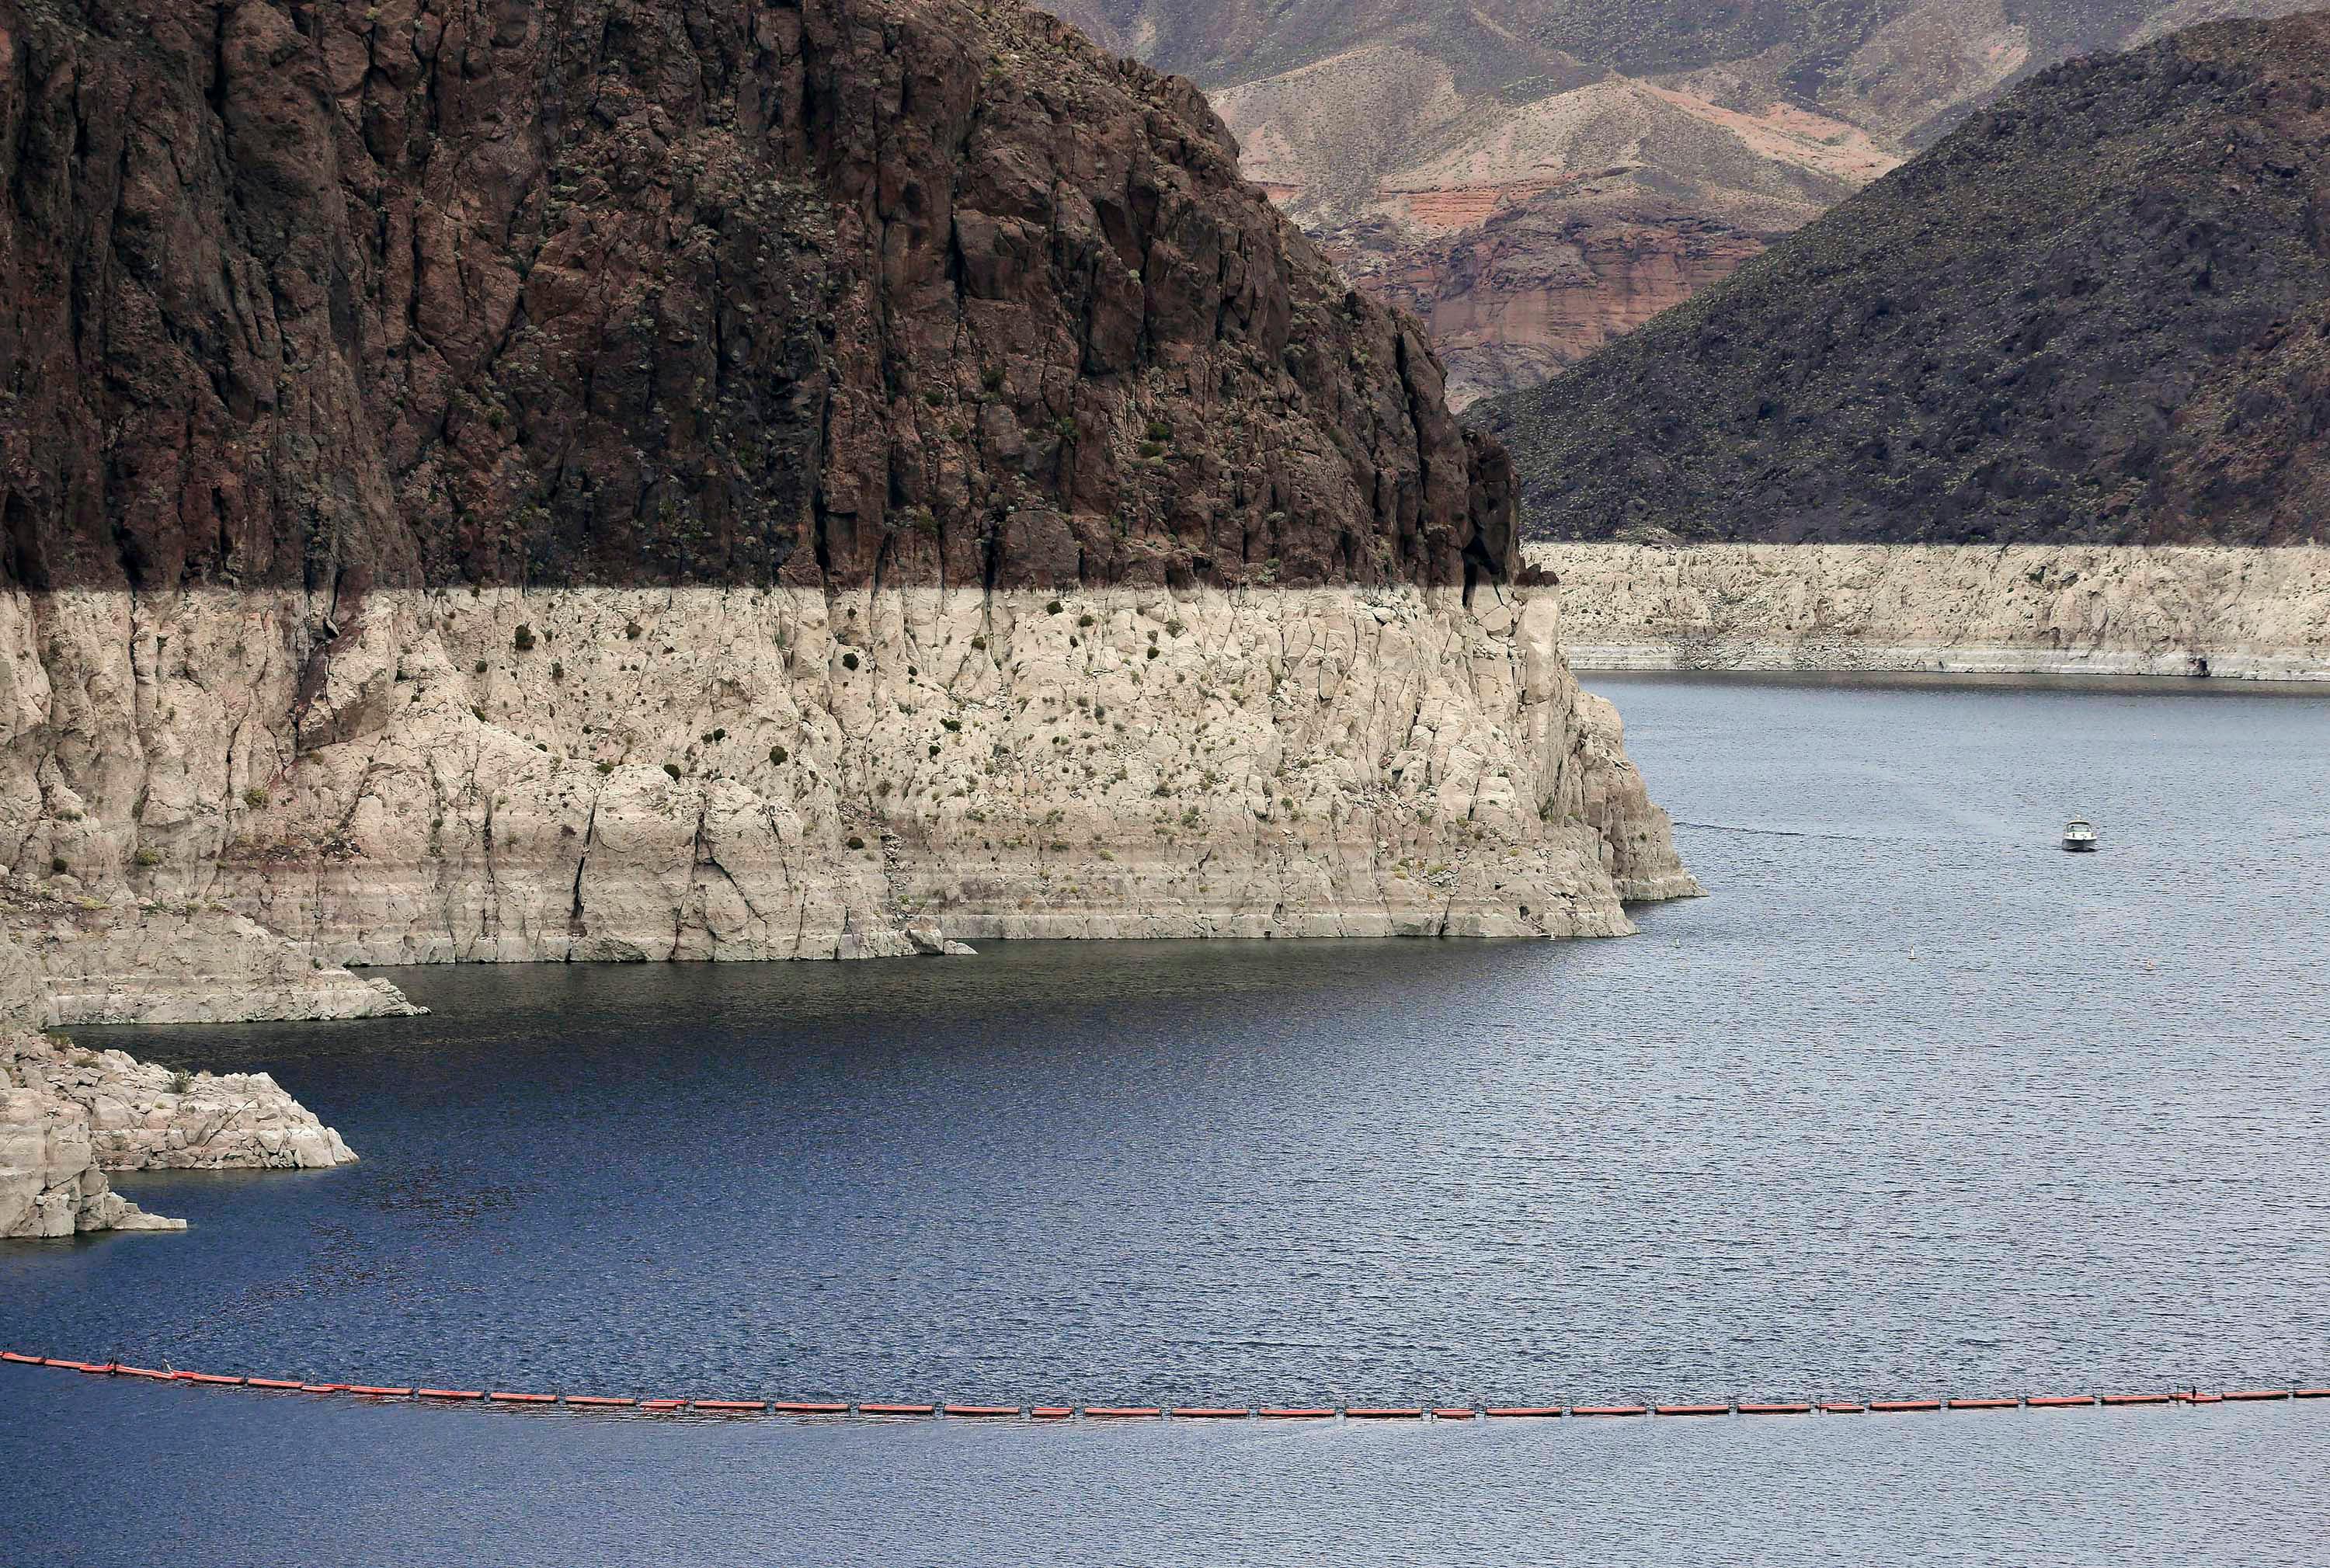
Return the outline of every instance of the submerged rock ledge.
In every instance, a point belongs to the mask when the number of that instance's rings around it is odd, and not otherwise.
[[[1528,561],[1558,578],[1570,658],[1585,669],[1701,669],[2192,675],[2257,680],[2330,680],[2330,549],[2047,545],[1718,544],[1679,546],[1560,543],[1527,545]]]
[[[1054,590],[585,588],[342,593],[327,635],[315,603],[294,590],[201,590],[150,597],[104,590],[0,594],[0,820],[22,873],[57,867],[100,899],[228,911],[299,942],[316,964],[557,959],[857,958],[930,951],[933,937],[1601,936],[1631,930],[1622,902],[1696,893],[1624,751],[1615,711],[1576,687],[1557,645],[1558,609],[1546,590],[1376,588]],[[68,954],[52,949],[43,969],[52,994],[71,994]]]

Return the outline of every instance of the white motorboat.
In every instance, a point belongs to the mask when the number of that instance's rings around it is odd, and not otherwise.
[[[2098,846],[2098,836],[2092,824],[2084,818],[2072,818],[2066,824],[2062,836],[2062,848],[2068,852],[2095,852]]]

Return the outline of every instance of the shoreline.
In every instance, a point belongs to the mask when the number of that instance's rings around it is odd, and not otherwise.
[[[2271,683],[2330,681],[2330,550],[2316,548],[1747,544],[1678,546],[1535,542],[1525,547],[1529,562],[1558,578],[1569,665],[1577,673],[1706,671],[2164,677]]]

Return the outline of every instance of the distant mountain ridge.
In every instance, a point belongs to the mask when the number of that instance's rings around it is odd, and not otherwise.
[[[1454,403],[1534,383],[1706,284],[1936,138],[2010,84],[2066,56],[2124,46],[2217,14],[2262,15],[2301,9],[2301,0],[1059,0],[1051,7],[1107,44],[1196,79],[1242,145],[1242,167],[1312,232],[1361,288],[1423,315],[1447,364]]]
[[[1699,296],[1549,383],[1481,406],[1475,422],[1506,439],[1520,473],[1530,534],[1562,539],[2278,544],[2330,537],[2330,13],[2200,26],[2127,54],[2080,60],[2041,73],[1919,156]]]

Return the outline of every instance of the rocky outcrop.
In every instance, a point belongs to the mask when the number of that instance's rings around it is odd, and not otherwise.
[[[2266,680],[2330,680],[2330,550],[2059,546],[1706,545],[1678,548],[1597,543],[1532,544],[1531,559],[1558,577],[1572,657],[1586,669],[1931,670],[1975,673],[2139,675]]]
[[[1688,542],[1875,542],[2287,545],[2325,539],[2325,298],[2330,298],[2330,249],[2318,217],[2330,191],[2319,151],[2330,126],[2330,16],[2199,27],[2129,55],[2079,61],[2044,73],[1899,171],[1738,269],[1725,281],[1540,388],[1480,404],[1473,415],[1515,450],[1533,532],[1562,539],[1670,537]]]
[[[52,930],[39,959],[64,1012],[163,1016],[139,944],[164,949],[194,991],[268,963],[218,912],[291,941],[323,1008],[391,1006],[337,966],[386,961],[904,956],[980,935],[1609,934],[1628,929],[1621,901],[1690,888],[1604,714],[1580,698],[1558,655],[1556,610],[1520,571],[1505,454],[1458,428],[1421,330],[1362,297],[1235,169],[1235,146],[1192,86],[1102,55],[1066,25],[1009,0],[809,0],[776,5],[130,3],[65,13],[0,0],[0,158],[17,199],[0,209],[0,847],[18,875],[123,912],[102,942]]]
[[[325,1168],[355,1159],[335,1129],[325,1127],[265,1074],[187,1073],[138,1062],[120,1051],[86,1052],[60,1037],[0,1025],[0,1239],[54,1238],[102,1230],[183,1230],[185,1222],[148,1214],[111,1189],[105,1173],[156,1169]]]
[[[176,1071],[136,1060],[122,1051],[85,1052],[59,1036],[18,1033],[0,1037],[0,1068],[18,1088],[74,1108],[86,1119],[91,1160],[99,1170],[114,1173],[156,1169],[327,1168],[356,1159],[336,1130],[325,1126],[265,1073],[220,1075]]]

